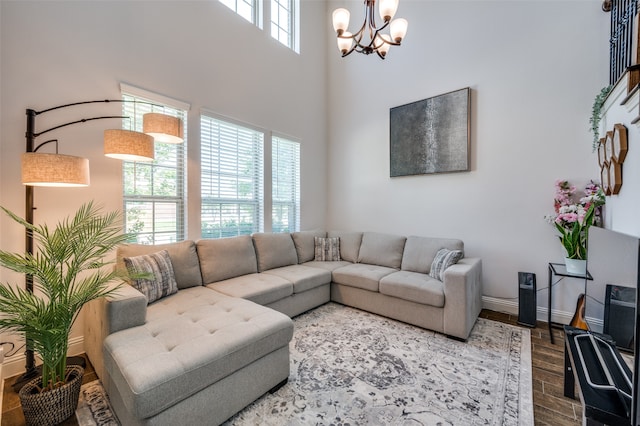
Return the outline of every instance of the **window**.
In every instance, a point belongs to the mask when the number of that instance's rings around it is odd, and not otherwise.
[[[272,232],[292,232],[299,231],[300,225],[300,144],[298,143],[274,136],[272,142]]]
[[[259,16],[259,0],[220,0],[220,2],[224,4],[239,15],[248,21],[260,27],[261,27]]]
[[[260,28],[264,28],[263,23],[269,26],[271,36],[287,47],[299,53],[298,29],[299,27],[299,8],[300,0],[218,0],[222,3],[248,21]]]
[[[264,133],[253,129],[225,121],[206,115],[201,115],[201,238],[217,238],[249,234],[262,231],[264,227],[263,222],[264,203],[263,188],[263,155]]]
[[[181,144],[155,143],[155,160],[151,162],[123,162],[123,193],[125,232],[135,235],[131,242],[146,244],[160,244],[184,240],[186,232],[185,219],[185,156],[187,139],[186,120],[188,105],[177,108],[165,102],[159,97],[154,99],[153,94],[149,96],[139,95],[142,91],[123,86],[123,113],[128,119],[123,119],[123,129],[141,131],[143,115],[148,112],[159,112],[181,118],[184,126],[185,141]]]
[[[294,50],[295,50],[294,26],[295,18],[295,7],[296,0],[271,0],[271,8],[270,12],[271,16],[271,36],[286,46]]]

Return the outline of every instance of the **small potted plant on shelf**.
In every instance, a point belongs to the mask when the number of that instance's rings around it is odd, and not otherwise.
[[[586,186],[583,197],[576,199],[576,187],[565,180],[557,180],[556,185],[556,194],[554,200],[555,214],[546,216],[547,221],[553,224],[559,233],[559,239],[566,252],[565,264],[569,273],[584,274],[586,270],[587,246],[589,228],[593,225],[601,225],[601,213],[602,207],[605,203],[605,196],[600,186],[592,181]]]
[[[25,335],[28,349],[32,350],[42,361],[41,375],[24,385],[18,392],[27,424],[47,425],[56,424],[73,415],[77,407],[83,371],[81,366],[67,366],[67,350],[71,328],[85,303],[110,294],[118,288],[108,285],[120,276],[111,268],[102,268],[108,264],[104,259],[118,244],[125,242],[127,235],[122,233],[121,215],[116,212],[103,214],[101,209],[91,202],[82,206],[73,216],[58,223],[55,229],[51,230],[45,225],[34,226],[6,209],[2,208],[12,219],[26,228],[33,236],[36,248],[33,254],[23,254],[0,251],[0,265],[14,271],[32,276],[34,291],[29,291],[7,283],[0,283],[0,331],[21,333]]]

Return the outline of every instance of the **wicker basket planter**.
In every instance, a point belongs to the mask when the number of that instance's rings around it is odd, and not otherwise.
[[[27,425],[49,426],[58,424],[70,417],[74,414],[77,408],[79,396],[84,370],[82,367],[75,365],[67,366],[67,373],[69,380],[66,384],[53,390],[42,393],[38,393],[38,388],[41,383],[42,377],[35,378],[22,387],[19,392],[19,396]]]

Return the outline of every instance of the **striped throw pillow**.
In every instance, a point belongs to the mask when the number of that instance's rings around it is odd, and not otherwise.
[[[432,263],[429,275],[434,278],[440,281],[444,281],[444,271],[452,265],[456,264],[459,260],[463,258],[463,252],[460,250],[450,250],[443,248],[437,252],[435,257]]]
[[[314,237],[315,249],[315,261],[341,261],[340,252],[340,242],[339,237],[330,237],[326,238],[320,237]]]
[[[156,253],[132,257],[127,257],[123,258],[127,271],[132,278],[131,285],[145,295],[149,304],[166,296],[176,293],[178,290],[170,257],[167,250],[163,250]],[[136,278],[142,275],[147,275],[143,278]]]

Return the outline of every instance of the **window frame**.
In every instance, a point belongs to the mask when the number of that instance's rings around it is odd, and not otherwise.
[[[209,110],[202,109],[200,113],[200,218],[200,238],[218,238],[241,235],[249,235],[253,233],[265,231],[265,213],[267,206],[265,182],[265,166],[266,162],[265,155],[268,134],[265,130],[247,123],[225,117]],[[203,123],[203,119],[220,122],[227,126],[248,131],[261,136],[257,148],[258,152],[253,152],[252,155],[259,164],[253,166],[259,169],[253,171],[252,176],[258,179],[253,185],[252,191],[254,198],[250,200],[241,198],[221,197],[216,197],[205,195],[205,167],[210,163],[204,160],[207,150],[203,145],[207,142]],[[207,207],[218,205],[223,206],[229,206],[237,204],[238,212],[237,221],[241,220],[240,207],[250,205],[255,207],[254,218],[255,222],[250,231],[244,230],[239,221],[234,232],[225,232],[221,222],[219,226],[219,231],[205,232],[205,223],[209,223],[204,216]],[[227,173],[227,177],[232,176]]]
[[[263,30],[273,39],[300,55],[300,0],[217,0],[230,10],[248,22]],[[279,12],[281,8],[288,11],[287,18],[289,29],[286,33],[286,40],[281,39],[279,30],[283,28],[280,18]],[[250,17],[245,15],[239,10],[239,3],[248,5],[251,9]],[[277,33],[274,37],[274,24],[278,29]],[[282,3],[287,3],[286,8]]]
[[[301,204],[301,156],[302,145],[300,141],[293,138],[273,133],[271,136],[271,183],[272,187],[271,194],[271,232],[296,232],[300,231]],[[293,166],[293,170],[289,169],[288,173],[291,177],[293,182],[289,181],[282,186],[288,187],[293,189],[291,197],[286,200],[280,198],[277,193],[280,188],[277,182],[280,173],[275,169],[281,165],[279,157],[276,152],[280,143],[295,145],[294,161],[287,166]],[[275,223],[276,209],[282,206],[289,206],[290,213],[287,222],[287,229],[275,229]]]
[[[187,127],[189,104],[132,86],[121,83],[121,98],[128,101],[123,103],[122,109],[123,115],[131,118],[123,119],[122,129],[142,131],[142,116],[148,110],[167,113],[167,110],[174,110],[176,115],[182,119],[184,129],[184,142],[175,146],[176,151],[175,166],[166,164],[159,164],[157,159],[152,162],[141,162],[123,161],[122,166],[123,227],[125,232],[133,234],[137,237],[132,242],[143,244],[158,244],[185,240],[187,235]],[[128,219],[133,205],[137,203],[145,203],[151,205],[149,222],[152,230],[143,232],[132,232]],[[158,171],[167,171],[178,174],[174,181],[175,195],[166,195],[154,194],[155,176]],[[127,189],[131,184],[128,180],[129,173],[133,173],[134,180],[137,180],[137,175],[145,169],[149,170],[150,179],[149,184],[151,193],[141,194],[129,193]],[[175,208],[175,226],[169,230],[163,230],[158,222],[158,208],[164,204],[172,204]],[[154,142],[155,151],[172,148],[170,144],[158,143]],[[140,104],[131,101],[130,98],[139,100]],[[133,117],[129,116],[133,105]],[[140,112],[136,111],[140,107]]]
[[[263,28],[263,0],[217,0],[221,3],[234,12],[235,14],[261,29]],[[251,13],[249,18],[240,12],[238,7],[238,3],[242,3],[247,4],[251,9]],[[233,1],[234,5],[228,4],[231,1]]]
[[[299,53],[299,38],[298,36],[300,24],[299,17],[299,8],[300,4],[299,0],[264,0],[269,2],[270,6],[269,28],[271,37],[297,53]],[[287,18],[289,29],[288,31],[284,30],[280,20],[280,9],[282,8],[288,11]],[[286,41],[280,38],[280,30],[286,31]],[[278,35],[274,35],[274,24],[278,31]],[[286,8],[281,4],[284,2],[288,3]]]

